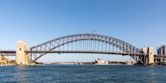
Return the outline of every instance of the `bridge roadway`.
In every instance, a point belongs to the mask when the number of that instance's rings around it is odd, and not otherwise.
[[[3,53],[16,53],[16,51],[14,50],[0,50],[1,55]]]
[[[81,53],[94,54],[107,54],[120,55],[137,55],[135,56],[145,55],[143,54],[131,53],[117,52],[109,52],[95,51],[25,51],[28,53],[60,53],[58,54],[65,53]],[[9,56],[14,56],[15,53],[16,55],[16,51],[14,50],[4,50],[2,51],[1,49],[0,54],[2,55]],[[10,55],[10,54],[11,54],[12,55]]]
[[[118,52],[109,52],[95,51],[26,51],[29,53],[60,53],[58,54],[65,53],[81,53],[94,54],[107,54],[120,55],[137,55],[135,56],[140,55],[145,55],[143,54],[130,53]]]
[[[121,55],[145,55],[143,54],[130,53],[118,52],[103,52],[97,51],[99,52],[95,51],[27,51],[25,52],[32,53],[60,53],[58,54],[65,53],[85,53],[90,54],[88,53],[95,54],[108,54]],[[14,50],[0,50],[0,54],[12,54],[16,54],[16,51]],[[156,54],[153,56],[158,57],[166,57],[165,55],[156,55]],[[11,56],[15,56],[13,55],[11,55]],[[4,55],[7,56],[8,56],[8,55]],[[147,53],[147,55],[148,55],[148,54]],[[9,55],[9,56],[10,56],[10,55]]]
[[[7,56],[15,56],[16,55],[16,51],[14,50],[0,50],[0,55]]]
[[[25,52],[32,53],[60,53],[58,54],[65,53],[81,53],[94,54],[106,54],[119,55],[124,55],[122,56],[131,55],[137,55],[135,56],[145,55],[143,54],[131,53],[117,52],[103,52],[97,51],[99,52],[95,51],[27,51]],[[14,50],[0,50],[0,55],[9,56],[15,56],[16,55],[16,51]],[[166,56],[162,55],[154,55],[155,58],[166,58]]]

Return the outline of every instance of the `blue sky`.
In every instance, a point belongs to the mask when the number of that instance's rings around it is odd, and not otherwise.
[[[159,46],[166,43],[166,0],[0,0],[0,36],[1,40],[0,41],[0,49],[15,49],[16,47],[15,45],[17,40],[22,40],[26,41],[29,46],[30,47],[37,44],[59,37],[72,34],[81,33],[89,33],[93,30],[96,29],[95,33],[107,35],[115,37],[121,39],[134,45],[139,48],[150,46],[155,47]],[[112,60],[120,59],[125,60],[124,57],[114,57],[98,55],[93,56],[89,55],[83,55],[77,56],[73,54],[68,55],[64,54],[63,56],[58,56],[54,55],[48,55],[41,59],[41,61],[81,61],[79,60],[86,61],[90,61],[95,59],[99,57],[103,59],[114,59]]]

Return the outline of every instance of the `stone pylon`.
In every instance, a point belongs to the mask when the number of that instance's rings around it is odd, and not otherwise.
[[[153,65],[154,63],[154,49],[151,47],[147,47],[149,48],[142,48],[142,50],[145,55],[144,54],[144,59],[145,65]]]
[[[148,63],[148,56],[147,55],[148,51],[147,53],[147,48],[142,48],[143,53],[145,54],[144,57],[144,61],[145,63],[143,64],[147,65]]]
[[[148,65],[150,65],[154,64],[154,49],[151,47],[149,47],[148,50],[149,57],[147,58],[149,58]]]
[[[28,47],[27,44],[23,41],[17,41],[16,48],[16,63],[19,64],[27,65],[30,64],[28,53],[24,51],[28,51]]]

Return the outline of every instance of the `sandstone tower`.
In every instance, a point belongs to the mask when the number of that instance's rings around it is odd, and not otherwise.
[[[148,56],[144,56],[144,60],[146,63],[146,65],[150,65],[154,64],[154,49],[151,47],[147,47],[149,48],[142,48],[142,50],[145,55],[148,54]]]
[[[16,63],[19,64],[28,65],[30,63],[28,53],[24,52],[28,50],[28,47],[24,41],[17,41],[16,48]]]

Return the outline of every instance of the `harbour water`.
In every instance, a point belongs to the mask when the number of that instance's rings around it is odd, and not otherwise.
[[[119,65],[41,65],[39,66],[16,66],[4,67],[0,67],[0,83],[166,83],[166,66],[139,66]]]

